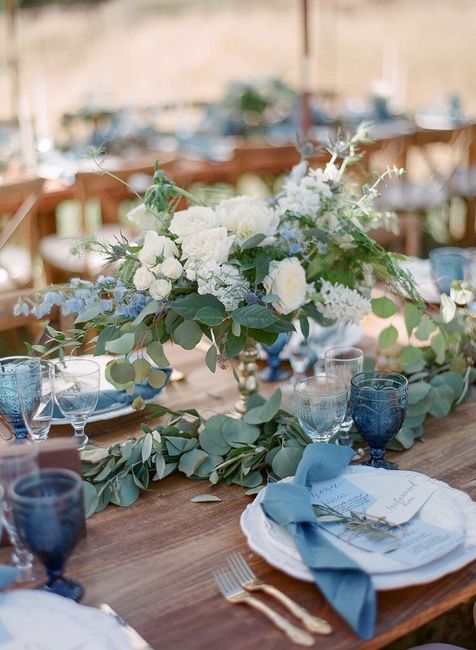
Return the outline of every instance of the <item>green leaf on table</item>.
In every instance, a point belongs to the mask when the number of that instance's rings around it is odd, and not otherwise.
[[[381,349],[391,348],[397,342],[398,338],[398,331],[395,326],[391,325],[390,326],[381,331],[379,337],[379,345]]]
[[[427,315],[423,315],[417,328],[415,335],[419,340],[424,341],[428,340],[431,333],[436,329],[437,325],[433,319]]]
[[[108,450],[104,448],[91,446],[88,446],[80,452],[80,458],[82,462],[93,463],[98,463],[102,460],[106,459],[109,454]]]
[[[147,353],[158,367],[165,368],[170,367],[170,363],[167,358],[164,352],[162,344],[158,341],[154,341],[147,346]]]
[[[178,463],[166,463],[164,456],[160,453],[157,453],[155,459],[156,475],[153,480],[160,480],[164,478],[173,472],[177,467]]]
[[[216,369],[217,357],[217,349],[215,344],[212,344],[207,351],[205,358],[205,360],[206,364],[210,371],[214,373]]]
[[[419,348],[412,346],[406,346],[400,351],[399,358],[400,363],[403,369],[405,370],[410,367],[411,368],[417,367],[419,364],[424,366],[424,362],[423,351]]]
[[[433,386],[430,393],[431,401],[429,412],[433,417],[440,419],[446,417],[449,413],[456,398],[456,396],[450,385],[442,385],[440,386]]]
[[[184,349],[189,350],[194,349],[200,341],[202,337],[202,331],[199,325],[194,321],[190,320],[186,320],[176,328],[172,334],[173,340]]]
[[[96,489],[92,484],[86,481],[83,481],[83,498],[85,514],[86,518],[92,516],[95,512],[99,502]]]
[[[424,422],[426,418],[426,412],[418,416],[414,416],[412,417],[407,414],[404,421],[403,425],[407,427],[408,428],[413,428],[421,426]],[[429,404],[429,399],[428,402]]]
[[[154,388],[158,389],[162,388],[165,384],[167,379],[167,373],[162,370],[156,368],[152,368],[149,373],[147,378],[148,384]]]
[[[216,455],[209,455],[207,459],[202,463],[198,467],[194,475],[200,478],[208,478],[210,474],[214,471],[217,466],[223,462],[223,457]]]
[[[113,494],[111,501],[117,505],[125,507],[132,505],[139,497],[140,489],[135,483],[133,477],[130,475],[126,475],[119,479],[118,480],[118,492],[117,497]]]
[[[372,310],[374,314],[382,318],[389,318],[397,312],[397,307],[393,301],[387,297],[383,296],[384,297],[376,298],[371,300]]]
[[[420,321],[421,317],[421,312],[415,304],[411,303],[407,303],[404,308],[404,318],[408,336],[412,336],[411,335],[415,327],[417,327]]]
[[[106,351],[110,352],[114,354],[125,355],[129,353],[134,347],[135,341],[135,337],[133,333],[126,333],[118,338],[111,340],[107,341],[105,347]]]
[[[282,447],[274,456],[272,463],[272,471],[280,478],[285,478],[289,476],[294,476],[297,466],[302,458],[303,448],[299,447]]]
[[[281,403],[281,392],[278,388],[269,399],[262,405],[251,409],[244,416],[243,421],[249,424],[261,424],[270,421],[278,413]]]
[[[142,459],[142,463],[146,463],[148,460],[152,452],[152,448],[153,438],[150,432],[144,435],[141,455]]]
[[[208,454],[204,451],[200,449],[193,449],[182,455],[179,462],[178,469],[182,472],[188,477],[192,476],[196,471],[200,465],[208,458]]]
[[[225,415],[219,414],[208,419],[203,429],[199,434],[200,447],[211,455],[216,455],[223,456],[230,450],[231,446],[225,439],[222,432],[223,425],[227,418]]]
[[[266,235],[258,233],[246,240],[241,244],[241,250],[246,250],[254,248],[258,246],[265,238],[266,240]]]
[[[242,326],[258,329],[262,329],[271,325],[277,321],[276,317],[273,314],[268,308],[262,305],[254,304],[256,305],[248,305],[237,309],[232,312],[232,319]]]
[[[193,497],[190,501],[195,503],[210,502],[221,502],[222,500],[218,496],[214,495],[206,494],[202,494],[204,495],[198,495]]]
[[[246,475],[234,477],[232,481],[233,484],[241,485],[241,486],[249,488],[254,488],[260,485],[263,479],[259,471],[252,471]]]
[[[446,339],[444,335],[440,332],[432,337],[430,342],[431,348],[435,354],[436,357],[435,360],[438,365],[444,364],[447,347]]]
[[[460,355],[456,355],[458,356],[453,357],[450,362],[450,371],[458,373],[463,373],[466,371],[467,365],[466,359],[462,356]]]
[[[172,311],[188,320],[194,320],[201,309],[210,308],[225,315],[225,310],[223,305],[216,297],[209,294],[202,294],[193,293],[183,297],[181,297],[170,303],[169,307]]]
[[[222,323],[226,315],[225,309],[223,308],[220,310],[210,307],[203,307],[196,313],[195,320],[200,322],[211,327],[215,327]]]
[[[404,425],[400,430],[395,439],[401,444],[404,449],[409,449],[413,446],[415,439],[415,431],[411,428]]]
[[[260,429],[256,426],[249,424],[242,420],[234,418],[227,417],[222,426],[222,435],[226,442],[232,447],[239,447],[245,444],[252,444],[256,441],[260,434]]]
[[[417,418],[422,416],[426,416],[429,411],[431,404],[431,397],[429,392],[427,397],[414,404],[408,405],[407,410],[407,418]]]
[[[117,388],[120,389],[133,385],[135,374],[133,366],[127,359],[115,359],[106,365],[105,375],[107,380]]]
[[[132,325],[135,326],[139,325],[144,319],[147,315],[155,314],[159,307],[159,303],[157,300],[153,300],[146,305],[132,322]]]
[[[420,381],[421,382],[410,383],[408,389],[408,405],[416,404],[427,397],[431,389],[430,385],[426,382]]]
[[[151,369],[150,363],[146,359],[140,358],[136,358],[132,363],[134,370],[135,376],[134,381],[136,384],[144,381],[147,377]]]
[[[455,399],[459,398],[464,389],[465,384],[462,376],[458,372],[448,371],[437,375],[430,381],[431,386],[437,387],[447,385],[451,387],[454,393]]]

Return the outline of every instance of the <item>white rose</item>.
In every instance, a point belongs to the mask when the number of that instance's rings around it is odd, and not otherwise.
[[[152,272],[147,269],[146,267],[142,266],[137,269],[134,275],[133,280],[134,285],[138,291],[144,291],[148,289],[154,280],[154,276]]]
[[[306,279],[304,270],[297,258],[291,257],[279,262],[277,261],[271,261],[268,274],[262,282],[268,294],[273,294],[279,296],[279,301],[272,303],[277,312],[284,314],[288,314],[294,311],[300,307],[305,303],[306,293]]]
[[[140,204],[127,213],[127,220],[131,222],[141,230],[145,231],[155,229],[157,225],[157,220],[155,216],[152,211],[143,204]]]
[[[176,235],[180,242],[186,237],[204,230],[211,229],[218,225],[217,217],[213,208],[198,206],[193,206],[184,210],[175,213],[169,227],[169,231]]]
[[[214,262],[221,264],[227,261],[230,249],[233,242],[233,238],[229,237],[225,227],[219,227],[195,233],[184,239],[182,243],[182,258],[191,261],[199,260],[202,262]]]
[[[167,258],[179,254],[177,247],[173,241],[169,238],[164,236],[160,236],[154,231],[148,230],[145,235],[143,247],[138,255],[139,259],[144,265],[151,266],[155,266],[158,257],[163,257]]]
[[[159,272],[166,277],[172,280],[176,280],[181,277],[183,271],[183,267],[179,261],[173,257],[169,257],[164,260],[159,266]]]
[[[161,300],[166,298],[170,293],[172,289],[172,285],[170,281],[166,279],[157,279],[152,282],[149,289],[151,297],[156,300]]]
[[[236,234],[238,241],[243,242],[257,234],[262,234],[268,237],[275,234],[279,224],[279,218],[278,214],[268,207],[264,201],[250,197],[240,196],[233,198],[224,200],[218,206],[216,210],[218,219],[221,225],[225,226],[228,230]]]

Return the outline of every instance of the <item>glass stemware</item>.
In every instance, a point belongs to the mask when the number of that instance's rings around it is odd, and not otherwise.
[[[364,354],[361,349],[354,347],[337,346],[329,349],[325,352],[325,372],[341,379],[345,382],[349,392],[346,413],[341,425],[337,442],[341,445],[352,446],[352,441],[349,432],[353,424],[350,401],[350,383],[353,376],[362,372],[363,368]]]
[[[81,478],[73,471],[62,469],[47,469],[18,479],[10,486],[9,490],[15,522],[20,538],[45,566],[49,580],[41,588],[52,593],[77,600],[85,593],[83,587],[78,583],[63,577],[65,564],[79,539],[84,515]]]
[[[454,280],[463,281],[468,272],[470,261],[464,249],[453,247],[442,247],[430,251],[429,256],[432,276],[435,283],[441,292],[450,295],[451,285]]]
[[[88,438],[84,431],[88,419],[93,412],[98,401],[100,382],[100,367],[97,362],[85,359],[70,359],[58,362],[54,366],[54,390],[55,400],[62,413],[71,423],[75,432],[73,437],[81,450],[87,443]]]
[[[369,444],[370,460],[360,463],[369,466],[388,469],[397,469],[397,465],[384,460],[386,444],[398,434],[404,421],[407,407],[408,381],[402,374],[380,371],[362,372],[351,379],[351,397],[352,415],[357,429],[362,438]]]
[[[17,382],[16,370],[20,364],[28,361],[32,361],[32,357],[22,356],[15,357],[7,357],[0,359],[0,416],[7,425],[13,432],[16,441],[22,441],[26,439],[28,435],[28,431],[21,412]],[[31,366],[25,374],[25,380],[32,386],[32,392],[40,383],[40,376],[37,366]]]
[[[289,378],[290,372],[282,368],[280,355],[288,342],[290,336],[289,333],[280,333],[273,344],[270,346],[262,344],[263,349],[267,352],[267,366],[259,375],[260,379],[266,382],[279,382]]]
[[[37,441],[47,439],[52,419],[54,402],[53,381],[53,367],[51,363],[38,359],[31,359],[19,364],[16,369],[16,380],[21,413],[31,439]]]
[[[346,409],[348,392],[345,382],[336,377],[322,374],[298,381],[294,387],[294,402],[295,412],[306,435],[314,442],[328,442],[333,435],[337,432],[345,415]]]
[[[20,477],[38,472],[38,449],[31,445],[25,445],[6,448],[0,455],[0,484],[4,491],[4,499],[2,505],[2,513],[3,521],[13,548],[12,555],[12,561],[18,570],[17,582],[27,582],[34,579],[32,560],[34,558],[21,541],[13,519],[12,508],[8,490],[9,486]]]

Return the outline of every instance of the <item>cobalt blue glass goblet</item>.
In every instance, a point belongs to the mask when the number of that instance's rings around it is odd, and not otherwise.
[[[386,444],[398,434],[405,418],[407,405],[408,381],[402,374],[380,371],[371,371],[357,374],[351,379],[351,401],[352,415],[356,428],[363,439],[369,444],[370,460],[362,462],[361,464],[384,469],[397,469],[396,465],[384,460]]]
[[[84,594],[84,588],[78,583],[63,577],[65,564],[80,536],[84,515],[81,477],[73,471],[62,469],[47,469],[34,474],[30,474],[20,478],[9,487],[9,491],[15,522],[20,539],[45,566],[48,578],[47,583],[39,588],[78,601]]]
[[[18,377],[16,372],[21,363],[22,365],[21,381],[25,391],[25,397],[26,403],[33,402],[36,398],[41,382],[41,377],[39,361],[33,358],[25,356],[18,356],[16,357],[7,357],[0,359],[0,417],[11,429],[17,441],[22,441],[26,439],[28,435],[28,430],[22,415],[18,389]]]
[[[442,247],[430,251],[429,255],[432,277],[441,292],[450,295],[451,287],[453,281],[464,281],[469,269],[470,260],[464,249],[453,247]]]
[[[273,344],[270,346],[262,344],[263,349],[267,352],[267,366],[259,375],[260,379],[266,382],[277,382],[286,380],[290,377],[291,373],[281,367],[281,360],[280,355],[288,342],[290,335],[289,333],[280,333]]]

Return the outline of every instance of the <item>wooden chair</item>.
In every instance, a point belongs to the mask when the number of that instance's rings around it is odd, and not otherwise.
[[[37,224],[37,210],[42,191],[44,180],[40,178],[33,178],[12,183],[0,184],[0,292],[33,285],[32,265],[38,249]]]

